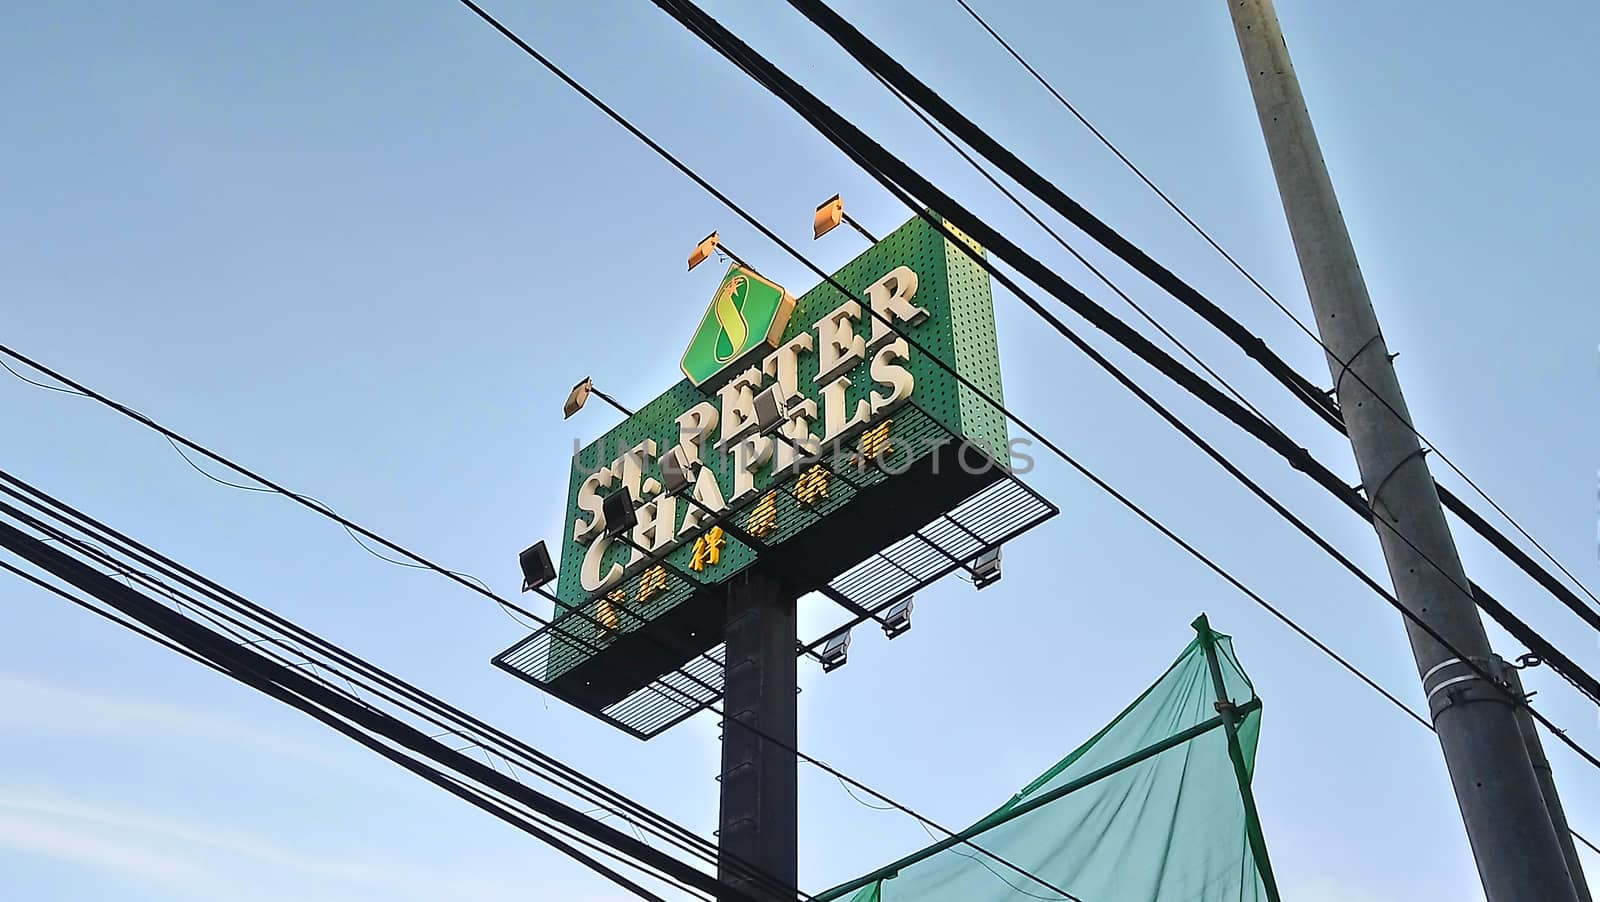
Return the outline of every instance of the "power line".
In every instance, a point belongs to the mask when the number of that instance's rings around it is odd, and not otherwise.
[[[982,254],[953,233],[917,197],[946,213],[956,213],[974,239],[999,250],[1027,277],[1163,373],[1284,457],[1369,521],[1375,514],[1360,495],[1302,448],[1288,441],[1279,429],[1250,415],[1245,409],[1093,301],[1050,269],[992,228],[837,113],[691,3],[655,0],[670,15],[789,105],[914,212],[947,237],[953,245],[1010,290],[1028,307],[1153,409],[1162,412],[1158,404]],[[1386,524],[1424,559],[1531,650],[1539,654],[1599,705],[1600,683],[1477,585],[1463,586],[1391,524]],[[977,387],[964,380],[965,385],[1060,456],[1065,453]],[[1401,608],[1403,615],[1418,623],[1414,614]]]
[[[1221,308],[1158,263],[1014,155],[824,5],[816,0],[790,0],[791,4],[817,24],[872,73],[898,92],[908,91],[939,120],[1030,191],[1140,273],[1163,288],[1220,331],[1341,434],[1346,431],[1338,406]],[[1593,609],[1444,486],[1437,486],[1443,504],[1594,629],[1600,630],[1600,610]],[[1600,601],[1478,485],[1381,396],[1376,398],[1439,456],[1595,601]],[[1331,356],[1332,352],[1317,335],[1295,318],[1296,324]],[[1246,272],[1251,281],[1292,319],[1293,314]],[[1369,389],[1359,374],[1347,373]],[[1098,130],[1078,116],[1098,136]]]
[[[336,513],[330,508],[310,501],[304,496],[169,429],[153,419],[82,384],[7,346],[0,345],[0,353],[9,356],[173,441],[270,489],[398,554],[403,556],[543,625],[550,623],[535,613],[508,601],[487,587],[469,582],[460,575]],[[797,749],[756,727],[739,720],[724,720],[749,731],[802,760],[897,808],[909,816],[953,837],[957,833],[881,792]],[[1031,879],[1039,879],[1025,869],[982,847],[965,840],[963,842],[999,863]],[[710,686],[689,674],[684,675],[710,690]],[[710,703],[706,709],[721,715],[721,709]],[[1066,893],[1053,885],[1043,883],[1053,890]],[[574,641],[585,642],[581,637],[574,637]]]
[[[1326,352],[1331,352],[1319,335],[1250,272],[1206,230],[1202,227],[1126,155],[1038,71],[965,0],[955,1],[1078,121],[1190,227],[1303,332]],[[1600,598],[1566,567],[1475,481],[1432,442],[1420,433],[1409,421],[1401,418],[1405,425],[1443,461],[1529,541],[1574,584],[1599,605]],[[1225,317],[1227,312],[1217,308]],[[1376,395],[1387,406],[1387,401]]]
[[[242,491],[266,494],[281,494],[277,490],[261,486],[238,483],[219,477],[200,466],[189,455],[171,436],[162,436],[178,456],[193,470],[213,482]],[[0,367],[22,381],[45,390],[93,399],[90,395],[76,389],[47,384],[24,375],[0,359]],[[418,569],[429,569],[419,565],[386,556],[372,548],[347,526],[343,526],[345,531],[355,543],[374,557],[397,566]],[[332,513],[332,509],[319,499],[308,495],[300,495],[306,500]],[[477,577],[470,574],[455,572],[456,576],[473,581],[487,589],[487,584]],[[512,609],[503,609],[514,620],[518,619]],[[526,622],[518,621],[522,626],[530,626]],[[136,410],[131,412],[142,417]]]
[[[402,700],[358,675],[353,678],[336,663],[321,662],[321,668],[343,679],[355,700],[365,701],[352,682],[359,683],[370,694],[444,730],[429,738],[455,734],[486,753],[493,752],[509,764],[517,765],[582,798],[608,806],[623,806],[636,816],[672,831],[658,835],[715,863],[715,846],[697,835],[593,779],[424,692],[215,583],[0,470],[0,480],[23,491],[0,485],[0,492],[59,519],[74,518],[74,528],[94,533],[101,542],[202,592],[226,608],[256,622],[269,624],[394,688],[416,702]],[[124,566],[104,551],[0,502],[0,509],[35,529],[49,533],[48,538],[79,549],[119,574],[131,577],[208,621],[244,646],[276,645],[289,650],[302,660],[288,666],[309,666],[318,673],[317,662],[291,644],[258,632],[257,628],[190,595],[185,595],[143,570]],[[699,847],[684,846],[683,838],[697,842]],[[506,745],[496,746],[495,736],[505,739]],[[285,659],[269,650],[264,653],[279,660]],[[475,731],[491,738],[474,738]],[[742,866],[736,858],[731,865]]]
[[[624,119],[623,119],[606,105],[584,89],[564,73],[554,67],[514,35],[510,33],[501,26],[479,8],[473,7],[475,12],[489,21],[509,37],[520,45],[527,52],[535,56],[540,62],[544,64],[571,86],[585,95],[587,99],[593,102],[620,124],[626,128],[637,137],[644,141],[654,150],[661,155],[681,171],[710,192],[729,207],[729,208],[743,217],[771,240],[778,244],[794,256],[798,260],[804,263],[825,280],[831,282],[839,291],[846,291],[835,282],[825,273],[808,260],[802,256],[790,245],[785,242],[760,223],[756,221],[724,195],[699,176],[654,142]],[[1056,445],[1026,423],[1017,418],[1016,415],[1008,411],[996,404],[995,406],[999,409],[1010,419],[1026,431],[1033,435],[1074,466],[1077,467],[1087,475],[1096,481],[1102,488],[1112,492],[1119,501],[1128,506],[1137,513],[1165,531],[1164,527],[1136,506],[1124,496],[1122,496],[1113,489],[1085,470],[1074,460],[1068,456]],[[1213,569],[1227,576],[1229,575],[1219,569],[1214,563],[1200,554],[1191,546],[1185,544],[1185,548]],[[887,801],[892,801],[870,789],[870,787],[860,786],[866,791],[872,792]],[[133,416],[137,419],[144,419],[124,409],[123,413]],[[146,424],[161,431],[161,427],[155,424],[146,422]],[[993,398],[989,398],[979,390],[980,395],[982,395],[993,405]],[[1231,580],[1242,589],[1246,588],[1242,584],[1234,580]],[[905,808],[904,810],[916,817],[921,817]],[[1254,596],[1258,602],[1265,602],[1258,596]],[[1302,635],[1309,639],[1312,637],[1302,631]],[[1176,539],[1177,537],[1168,531],[1169,537]],[[396,548],[396,550],[404,551],[391,544],[390,547]],[[248,471],[242,471],[255,478],[253,474],[248,474]],[[1318,646],[1323,648],[1326,652],[1326,646]],[[231,462],[221,461],[223,462],[231,465]],[[446,572],[441,568],[437,568],[442,572]],[[977,388],[969,385],[970,388]],[[112,406],[117,406],[113,402]],[[213,459],[217,459],[213,454]],[[1347,663],[1342,661],[1348,667]]]
[[[198,653],[115,612],[103,608],[4,561],[0,561],[0,569],[7,571],[92,613],[225,676],[231,676],[228,670]],[[661,878],[641,865],[555,822],[545,821],[543,825],[579,845],[583,845],[624,865]],[[480,800],[473,803],[482,808],[503,803],[459,780],[452,780],[465,790],[474,794]],[[691,887],[681,886],[685,892],[695,892]]]
[[[180,582],[240,616],[282,632],[331,659],[322,661],[322,667],[351,685],[352,680],[373,696],[443,730],[433,736],[455,735],[588,801],[593,801],[610,810],[620,807],[650,825],[655,834],[714,863],[716,847],[697,835],[575,769],[431,695],[260,606],[1,470],[0,492],[87,533],[139,563]],[[264,643],[290,649],[306,663],[317,664],[304,652],[230,615],[140,569],[126,567],[100,549],[0,502],[0,510],[97,560],[121,574],[129,576],[210,621],[241,644],[259,648]],[[352,696],[361,701],[360,693],[352,686]],[[342,667],[355,667],[354,677]]]
[[[1104,359],[976,251],[957,238],[935,215],[917,204],[906,184],[918,195],[933,200],[939,209],[962,213],[966,232],[984,244],[1004,247],[1033,282],[1048,286],[1061,299],[1086,297],[969,212],[910,167],[894,157],[688,0],[653,0],[662,9],[802,115],[837,146],[1004,285],[1099,363]],[[1212,454],[1227,470],[1385,598],[1397,610],[1431,638],[1463,660],[1466,666],[1517,704],[1524,705],[1537,720],[1592,765],[1600,769],[1600,760],[1530,705],[1499,684],[1484,668],[1462,655],[1430,625],[1412,612],[1308,527],[1289,514],[1285,508],[1213,449]],[[1160,413],[1164,409],[1107,361],[1101,365]],[[1044,445],[1084,473],[1088,473],[1056,445],[1034,432]],[[1203,448],[1210,447],[1168,413],[1167,419]],[[1530,629],[1529,638],[1535,648],[1554,648]],[[1232,404],[1207,383],[1200,382],[1206,391]],[[994,400],[974,387],[989,403],[999,406]],[[1300,448],[1301,456],[1310,464],[1310,456]],[[1148,346],[1149,342],[1135,333],[1138,341]],[[806,4],[806,0],[790,0],[791,4]],[[1210,560],[1192,550],[1201,560]],[[1016,423],[1015,414],[1006,413]]]
[[[1229,382],[1201,359],[1191,348],[1169,330],[1140,304],[1096,266],[1018,197],[956,141],[924,111],[880,75],[872,73],[878,82],[972,168],[1099,280],[1228,392],[1261,420],[1273,426],[1266,416]]]
[[[1002,251],[1027,277],[1214,409],[1282,455],[1369,521],[1375,515],[1360,495],[1270,424],[1259,420],[1092,301],[1088,297],[996,231],[843,118],[691,4],[656,2],[712,46],[727,38],[739,43],[733,51],[721,49],[725,56],[794,109],[913,210],[933,220],[911,195],[919,196],[946,213],[957,213],[970,222],[968,232]],[[894,87],[900,91],[919,90],[939,106],[933,112],[967,141],[1004,167],[1008,161],[1023,171],[1006,170],[1020,181],[1043,179],[1023,164],[998,145],[836,14],[815,0],[789,0],[882,81],[888,74],[899,78]],[[1396,534],[1526,646],[1556,652],[1550,663],[1600,705],[1600,684],[1478,586],[1465,587],[1396,529]],[[1195,304],[1213,305],[1050,184],[1044,185],[1080,214],[1074,221],[1087,231],[1095,227],[1127,247],[1130,262],[1146,261],[1146,275],[1160,284],[1174,283],[1193,296]],[[1123,382],[1117,371],[1092,352],[1067,327],[962,241],[954,245],[1010,288],[1034,312]],[[1573,609],[1600,627],[1600,617],[1572,596]],[[1545,574],[1547,587],[1571,593]],[[699,16],[698,25],[685,20],[686,16]],[[1264,343],[1243,333],[1264,351]]]
[[[436,768],[402,752],[425,758],[633,858],[648,863],[664,875],[709,894],[732,893],[731,899],[749,897],[621,832],[583,816],[575,810],[441,744],[391,716],[350,699],[289,667],[230,641],[212,629],[189,620],[98,571],[8,525],[0,524],[0,542],[23,558],[90,593],[120,613],[214,663],[234,679],[297,708],[406,769],[520,827],[640,897],[657,901],[661,898],[535,824],[516,819],[504,808],[485,805]]]
[[[539,751],[508,737],[515,746],[539,757],[561,771],[604,791],[601,795],[586,792],[550,775],[550,771],[518,762],[501,747],[472,735],[472,723],[503,736],[476,719],[402,682],[379,669],[237,595],[156,552],[148,553],[171,566],[165,566],[121,545],[119,538],[137,548],[145,547],[65,504],[0,471],[0,477],[43,499],[44,503],[59,509],[46,512],[60,519],[69,515],[90,524],[74,523],[76,529],[93,531],[101,541],[118,546],[120,551],[192,585],[207,584],[199,589],[224,606],[258,622],[271,622],[311,643],[332,649],[359,669],[373,671],[406,689],[424,705],[456,715],[457,719],[447,723],[400,700],[356,676],[354,680],[370,693],[435,726],[445,727],[428,738],[450,735],[466,739],[468,744],[454,751],[474,748],[484,753],[486,762],[493,768],[491,753],[499,757],[508,764],[520,766],[586,800],[599,802],[601,808],[616,814],[619,804],[647,821],[652,819],[672,829],[673,833],[666,833],[647,823],[652,832],[682,848],[687,848],[677,837],[682,836],[694,840],[711,854],[699,855],[709,863],[717,863],[716,847],[693,833]],[[0,502],[0,510],[34,528],[49,532],[51,539],[76,548],[100,561],[122,575],[131,575],[135,580],[173,600],[182,607],[215,624],[218,629],[234,638],[239,645],[260,648],[262,643],[275,644],[294,651],[301,661],[286,661],[282,655],[265,652],[271,657],[293,667],[309,666],[322,683],[317,662],[280,640],[268,637],[248,639],[247,635],[260,635],[255,628],[226,613],[218,611],[191,595],[186,598],[150,574],[123,566],[104,552]],[[795,892],[794,886],[780,882],[749,866],[736,856],[731,856],[726,865],[734,873],[747,872],[759,883],[763,882],[786,894]],[[349,685],[352,677],[337,665],[322,661],[320,666]],[[15,490],[0,486],[0,491],[43,511],[40,501],[25,497]],[[625,814],[621,814],[633,830],[639,831],[639,822]],[[365,703],[353,685],[349,696]]]
[[[826,273],[822,273],[822,276],[823,274],[825,279],[826,277]],[[480,14],[482,14],[482,11],[480,11]],[[1027,425],[1025,424],[1020,424],[1023,425]],[[837,285],[837,283],[834,284]],[[1007,415],[1010,416],[1010,414]]]
[[[880,75],[873,73],[875,78],[947,145],[1009,200],[1162,334],[1172,342],[1243,405],[1286,441],[1290,438],[1232,385],[1207,365],[1184,343],[1164,327],[1150,314],[1079,252],[952,138],[922,110]],[[1433,729],[1432,725],[1381,687],[1374,685],[1375,689],[1429,729]],[[1557,670],[1559,674],[1585,695],[1593,696],[1588,688]]]
[[[28,581],[69,601],[96,615],[106,619],[193,661],[225,675],[226,671],[211,661],[151,630],[114,612],[105,610],[8,563],[0,560],[0,568]],[[546,826],[562,832],[568,839],[588,846],[598,853],[603,854],[631,867],[637,868],[641,866],[557,824],[547,822]],[[1375,684],[1371,684],[1381,693],[1406,714],[1431,731],[1431,725],[1407,706]],[[878,806],[857,797],[849,788],[849,784],[840,779],[840,785],[851,798],[866,807],[878,810],[894,810],[893,806]],[[1600,852],[1590,840],[1573,830],[1572,835],[1591,849]],[[492,752],[505,758],[504,753],[479,745],[469,738],[471,742],[487,754]],[[592,814],[597,810],[615,814],[615,810],[603,805],[583,813]],[[1010,881],[992,870],[987,863],[978,861],[1008,885]],[[446,729],[446,733],[462,734],[453,729]],[[923,823],[923,829],[933,835]],[[81,543],[72,543],[81,547]]]
[[[1374,691],[1426,727],[1432,728],[1421,716],[1412,711],[1398,698],[1340,654],[1296,622],[1281,610],[1231,576],[1169,532],[1165,526],[1154,520],[1140,508],[1089,473],[1089,477],[1119,500],[1168,536],[1183,545],[1187,551],[1197,556],[1209,567],[1220,574],[1232,584],[1246,594],[1266,611]],[[143,425],[165,436],[169,433],[173,437],[226,467],[270,486],[277,486],[273,482],[230,460],[194,443],[190,440],[143,416],[134,414],[129,408],[101,395],[37,361],[22,355],[11,349],[0,345],[0,352],[13,355],[35,369],[76,388],[72,393],[93,399],[139,422]],[[932,826],[953,837],[954,833],[872,788],[854,779],[825,763],[796,751],[802,759],[835,777],[846,787],[853,786],[887,803],[890,808],[901,811],[920,823]],[[0,470],[0,481],[22,488],[33,493],[37,491]],[[57,501],[53,504],[80,519],[87,519],[85,515]],[[125,536],[90,519],[89,522],[109,531],[111,535],[123,541],[132,541]],[[314,511],[324,516],[333,517],[329,509],[312,507]],[[446,575],[454,573],[436,565],[427,568]],[[299,494],[285,489],[274,489],[289,497],[295,497]],[[399,546],[389,546],[399,549],[398,553],[413,555],[410,551]],[[148,554],[158,554],[143,546],[134,544]],[[193,578],[205,580],[193,571],[185,571]],[[0,492],[17,497],[14,493],[0,486]],[[388,544],[389,540],[377,535],[374,540]],[[244,598],[234,595],[235,600],[248,604]],[[223,589],[214,583],[206,582],[215,589]],[[365,529],[352,523],[348,528]],[[293,626],[285,621],[277,620],[282,625]],[[318,638],[311,634],[303,634],[312,639]],[[815,265],[802,258],[809,265]]]
[[[880,74],[873,72],[874,77],[937,136],[1005,197],[1208,374],[1287,444],[1293,440],[1248,400],[1242,393],[1205,363],[1202,359],[1088,260],[952,138],[922,110]],[[1443,498],[1456,514],[1543,585],[1559,596],[1565,588],[1554,583],[1553,578],[1442,485],[1435,483]],[[1533,630],[1516,618],[1474,582],[1471,587],[1474,598],[1504,627],[1522,642]],[[1583,674],[1576,664],[1563,656],[1552,663],[1552,670],[1592,701],[1600,703],[1600,686]],[[1351,508],[1366,518],[1374,512],[1351,492],[1335,491],[1336,496],[1343,496]],[[1342,420],[1332,424],[1342,432]],[[1439,564],[1424,555],[1436,569]],[[1567,671],[1577,671],[1582,675],[1574,677]],[[1330,489],[1335,487],[1334,483],[1323,481]],[[1407,538],[1396,531],[1415,550]],[[1300,467],[1291,457],[1290,462]]]
[[[84,395],[121,412],[148,427],[181,443],[185,446],[249,478],[297,500],[303,497],[279,486],[274,482],[170,430],[151,419],[120,404],[8,348],[0,347],[0,351],[11,355]],[[893,806],[918,821],[936,828],[952,836],[957,835],[953,831],[841,771],[773,737],[758,728],[735,721],[727,721],[749,730],[829,774]],[[461,580],[458,575],[375,533],[350,521],[344,521],[329,509],[307,504],[308,508],[328,517],[337,519],[375,541],[423,564],[428,568],[478,591],[487,592]],[[80,519],[109,530],[101,524],[0,470],[0,481],[21,487],[29,493],[45,499],[54,506],[64,509]],[[971,842],[962,841],[986,856],[1026,877],[1063,894],[1071,895],[1012,862]],[[15,491],[0,486],[0,493],[18,497]],[[715,704],[706,706],[710,710],[721,715],[721,710]],[[314,635],[301,631],[304,637],[316,639]],[[245,599],[234,596],[240,603],[249,604]],[[499,597],[489,593],[492,600],[503,601]],[[112,531],[118,538],[129,541],[125,537]],[[8,505],[0,504],[0,509],[8,509]],[[160,555],[144,547],[145,552]],[[204,578],[190,572],[196,579]],[[288,623],[277,618],[280,624]],[[167,559],[172,565],[179,566]],[[542,619],[530,613],[536,619]]]
[[[868,171],[878,175],[879,179],[885,186],[898,195],[911,206],[911,198],[883,176],[881,172],[877,172],[863,160],[827,126],[817,122],[814,118],[810,116],[794,98],[797,94],[809,97],[803,88],[799,88],[792,80],[788,79],[758,56],[752,53],[749,49],[710,19],[699,12],[691,3],[671,4],[677,6],[679,10],[685,10],[696,19],[692,21],[683,15],[668,8],[669,4],[658,0],[657,5],[665,9],[693,32],[714,46],[738,66],[768,87],[775,94],[784,99],[799,112],[806,116],[821,131],[850,156],[863,164]],[[1600,767],[1600,762],[1574,742],[1539,712],[1527,705],[1525,697],[1519,698],[1507,691],[1495,681],[1491,675],[1485,672],[1474,663],[1470,663],[1470,669],[1475,671],[1491,685],[1505,691],[1514,704],[1520,704],[1527,707],[1531,715],[1537,719],[1567,744],[1593,764]],[[1426,632],[1430,633],[1433,639],[1448,649],[1451,644],[1443,641],[1439,634],[1417,620],[1419,626]],[[732,43],[737,49],[731,52],[727,43],[718,43],[717,32],[721,32],[724,41],[732,37]],[[1411,614],[1396,601],[1395,606],[1404,614]],[[954,237],[950,236],[957,247],[964,247],[962,242],[954,241]],[[923,196],[932,196],[935,192],[931,191]],[[978,259],[977,255],[969,253],[974,259]],[[791,0],[792,3],[798,4],[797,0]],[[1000,278],[1000,274],[990,271]],[[915,179],[904,179],[909,182]],[[815,98],[809,98],[815,103]],[[940,207],[945,210],[950,207]],[[1009,286],[1015,291],[1015,286]],[[927,217],[931,222],[933,218]],[[877,150],[882,150],[874,145]],[[946,231],[940,226],[941,231]],[[1416,620],[1413,614],[1412,620]],[[1049,442],[1044,443],[1049,446]]]

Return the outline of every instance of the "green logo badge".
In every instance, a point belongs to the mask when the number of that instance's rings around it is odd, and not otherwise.
[[[681,362],[681,369],[694,385],[701,387],[723,371],[742,367],[778,345],[796,302],[782,287],[737,264],[731,264]]]

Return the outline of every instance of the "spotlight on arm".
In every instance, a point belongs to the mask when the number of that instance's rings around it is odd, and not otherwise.
[[[843,219],[843,209],[842,196],[837,194],[817,207],[814,217],[814,239],[819,239],[841,223]]]
[[[622,405],[613,398],[595,387],[591,376],[586,378],[574,386],[564,404],[564,418],[569,418],[583,408],[591,394],[600,398],[626,416],[633,416],[634,412]]]
[[[714,231],[703,239],[695,248],[688,258],[688,269],[692,270],[715,254],[719,253],[727,257],[740,266],[753,271],[754,269],[725,245],[721,243],[718,233]]]
[[[688,258],[688,267],[691,271],[715,253],[720,242],[717,231],[713,231],[697,245]]]
[[[625,487],[603,498],[602,513],[605,519],[605,537],[614,539],[634,528],[637,523],[637,513],[630,494]]]
[[[819,239],[842,223],[848,224],[871,243],[876,245],[877,239],[845,212],[841,195],[836,195],[817,207],[814,217],[814,240]]]
[[[909,596],[887,609],[882,619],[883,628],[887,638],[892,640],[910,629],[914,598]]]
[[[526,592],[535,590],[550,582],[557,576],[545,541],[540,541],[521,552],[519,560],[524,579],[522,591]]]
[[[975,588],[981,589],[1001,579],[1001,551],[1000,546],[995,546],[984,551],[974,558],[969,566]]]
[[[586,377],[574,386],[564,404],[564,418],[570,418],[584,406],[593,387],[592,378]]]
[[[779,386],[773,385],[755,396],[753,403],[756,423],[760,434],[767,435],[777,430],[784,420],[784,412],[779,396]]]
[[[691,484],[693,465],[685,460],[681,448],[675,446],[660,458],[662,474],[662,496],[677,495]]]
[[[825,642],[820,652],[822,667],[825,674],[845,665],[847,661],[849,647],[851,639],[850,630],[846,630],[831,637]]]

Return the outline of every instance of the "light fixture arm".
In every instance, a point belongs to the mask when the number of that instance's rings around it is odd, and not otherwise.
[[[629,409],[610,396],[599,389],[591,385],[590,390],[591,393],[606,402],[626,416],[631,417],[635,415],[635,411]]]

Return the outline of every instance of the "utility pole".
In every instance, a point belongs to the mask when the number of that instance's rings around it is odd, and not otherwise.
[[[755,569],[735,577],[727,588],[724,677],[724,708],[719,843],[719,880],[757,899],[793,899],[798,882],[797,839],[797,643],[796,594],[784,581]],[[770,879],[761,884],[748,876],[752,869]],[[786,895],[773,886],[774,880],[791,888]],[[729,867],[736,861],[745,867]]]
[[[1536,723],[1525,707],[1517,710],[1519,725],[1553,825],[1555,829],[1580,902],[1593,902],[1573,835],[1554,781],[1553,770],[1543,748]],[[1497,660],[1504,668],[1504,674],[1508,685],[1519,697],[1525,693],[1517,669]]]
[[[1408,619],[1407,631],[1488,902],[1576,902],[1578,897],[1518,725],[1517,708],[1506,690],[1483,679],[1472,667],[1494,673],[1492,653],[1426,463],[1376,319],[1271,0],[1227,0],[1280,194],[1342,412],[1399,602],[1456,649],[1450,650]]]

